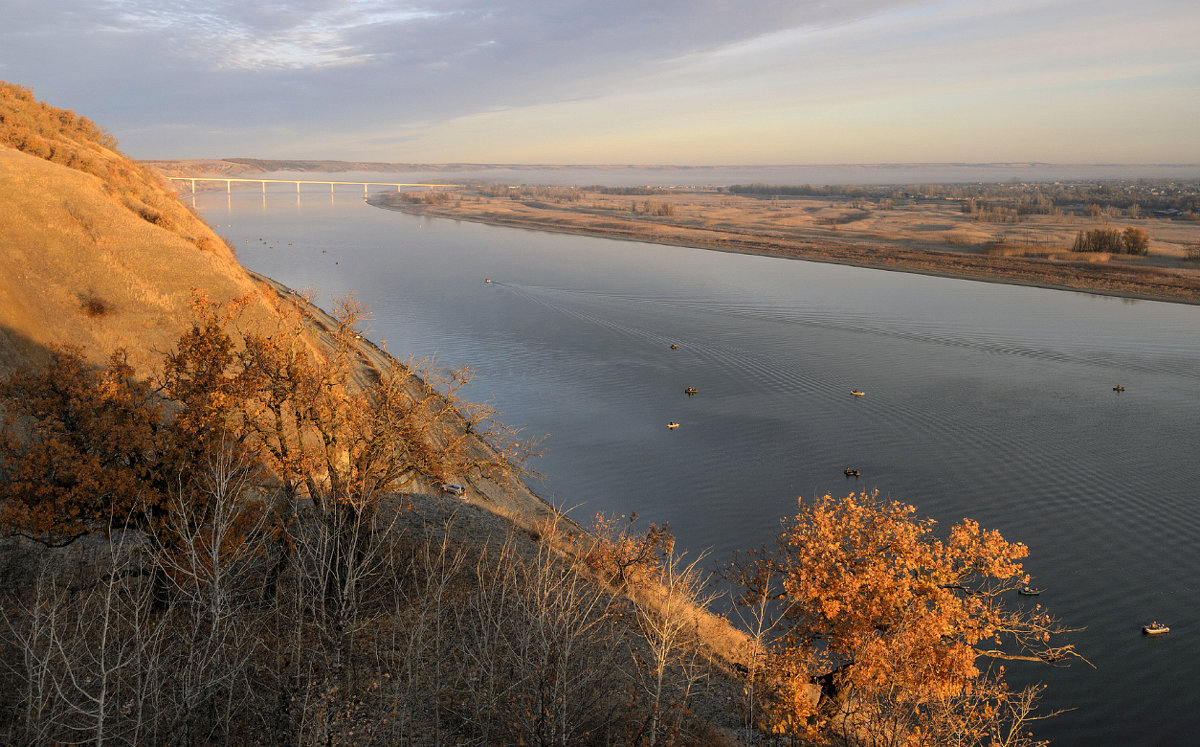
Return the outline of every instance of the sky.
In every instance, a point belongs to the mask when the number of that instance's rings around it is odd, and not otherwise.
[[[114,134],[125,153],[137,158],[208,158],[235,157],[365,160],[419,163],[652,164],[700,165],[995,162],[1102,163],[1200,163],[1200,4],[1194,0],[946,0],[160,0],[0,0],[0,79],[31,87],[40,99],[91,118]]]

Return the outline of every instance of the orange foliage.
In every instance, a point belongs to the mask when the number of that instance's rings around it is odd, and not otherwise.
[[[597,514],[591,528],[592,544],[584,558],[589,566],[607,575],[622,585],[638,573],[657,569],[666,556],[674,550],[674,539],[668,524],[656,525],[650,524],[643,536],[638,537],[631,530],[638,514],[634,513],[627,518],[623,516],[613,517]]]
[[[795,732],[797,725],[819,725],[815,704],[797,695],[807,683],[825,678],[826,692],[843,700],[851,693],[858,703],[903,702],[911,711],[967,695],[981,674],[975,663],[978,657],[1056,661],[1074,654],[1070,646],[1050,647],[1048,640],[1059,631],[1044,610],[1008,610],[1001,599],[1029,581],[1019,562],[1029,553],[1024,545],[1007,541],[966,518],[941,538],[935,535],[935,521],[916,518],[914,506],[879,500],[876,495],[863,493],[836,500],[828,495],[810,503],[801,502],[799,513],[785,522],[776,549],[754,554],[734,570],[745,590],[740,603],[753,604],[766,598],[779,603],[784,631],[773,652],[773,670],[782,682],[776,717],[783,731]]]
[[[0,383],[0,406],[8,413],[0,433],[0,529],[51,545],[64,545],[98,527],[115,526],[138,520],[145,508],[161,502],[163,480],[160,457],[164,443],[161,425],[161,409],[147,383],[136,381],[121,352],[114,353],[107,368],[99,370],[87,364],[78,348],[64,347],[52,350],[49,366],[39,372],[20,370]]]
[[[334,327],[322,329],[320,341],[309,332],[314,321],[296,315],[271,334],[239,331],[238,324],[245,300],[220,308],[198,293],[194,297],[194,322],[165,360],[160,390],[136,379],[119,351],[105,368],[90,367],[76,348],[53,350],[51,364],[41,372],[19,371],[0,384],[0,411],[8,412],[0,432],[0,531],[27,536],[48,544],[63,544],[103,527],[155,524],[160,532],[179,517],[163,523],[167,512],[187,513],[188,523],[199,527],[211,519],[203,484],[206,460],[230,450],[244,452],[272,473],[287,505],[306,499],[319,514],[368,515],[386,492],[404,489],[421,478],[437,483],[453,475],[521,470],[522,447],[514,441],[493,440],[496,449],[479,449],[474,434],[492,435],[489,409],[458,403],[453,394],[469,380],[466,372],[434,380],[446,386],[439,392],[411,368],[394,363],[377,368],[366,367],[357,326],[365,314],[353,301],[342,302]]]
[[[519,447],[496,440],[497,451],[486,454],[475,449],[472,433],[482,432],[491,411],[458,402],[453,395],[470,380],[467,371],[437,377],[391,361],[381,367],[369,368],[362,354],[360,326],[367,314],[353,299],[340,302],[331,328],[297,314],[269,333],[238,328],[243,302],[221,309],[199,294],[194,298],[195,322],[166,361],[164,391],[180,404],[179,426],[197,442],[232,434],[236,441],[254,452],[278,479],[285,501],[311,500],[318,513],[343,508],[356,512],[370,510],[386,492],[407,488],[421,477],[437,483],[457,473],[519,470]],[[311,334],[314,324],[322,329],[320,341]]]

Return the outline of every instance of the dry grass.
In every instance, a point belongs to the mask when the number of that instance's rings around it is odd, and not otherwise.
[[[983,223],[962,212],[958,202],[906,203],[883,209],[871,202],[820,198],[764,199],[699,190],[657,193],[654,200],[671,205],[670,216],[635,212],[636,198],[583,191],[578,200],[537,205],[465,192],[461,201],[419,206],[401,204],[383,195],[374,199],[380,204],[412,212],[526,228],[846,263],[964,277],[978,277],[1034,285],[1064,286],[1105,293],[1200,301],[1200,276],[1184,248],[1200,241],[1200,223],[1144,217],[1133,222],[1150,237],[1149,255],[1096,261],[1069,254],[1077,232],[1102,225],[1106,219],[1053,215],[1020,215],[1015,223]],[[1092,269],[1083,274],[1069,268],[1086,264]],[[1160,269],[1155,273],[1141,272],[1147,266]]]
[[[224,301],[255,291],[258,287],[211,230],[181,206],[171,220],[183,228],[174,233],[116,205],[101,179],[4,147],[0,149],[0,260],[6,271],[0,274],[0,328],[9,338],[24,340],[22,346],[0,345],[0,374],[29,361],[39,347],[65,342],[81,346],[93,361],[103,361],[116,347],[127,347],[138,372],[146,376],[190,321],[191,288],[205,288],[215,300]],[[259,302],[253,316],[263,321],[275,315],[269,303]],[[102,326],[90,322],[99,318],[106,320]]]

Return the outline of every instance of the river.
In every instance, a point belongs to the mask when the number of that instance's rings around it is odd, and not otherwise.
[[[469,366],[477,373],[467,399],[489,400],[529,437],[547,436],[536,491],[584,523],[597,512],[639,513],[639,523],[668,521],[683,547],[721,559],[767,542],[800,496],[868,490],[908,502],[946,526],[968,516],[1032,548],[1026,567],[1046,591],[1038,600],[1078,632],[1071,639],[1097,668],[1009,665],[1016,681],[1046,681],[1045,707],[1074,709],[1038,725],[1037,733],[1059,745],[1189,743],[1200,733],[1200,626],[1197,622],[1200,514],[1200,307],[629,242],[541,233],[420,217],[369,207],[353,189],[331,195],[318,189],[304,194],[210,193],[196,197],[201,214],[235,245],[245,266],[295,288],[315,287],[320,304],[352,291],[375,312],[369,335],[399,357],[426,358],[443,367]],[[1172,633],[1152,640],[1139,627],[1153,618],[1170,624]]]

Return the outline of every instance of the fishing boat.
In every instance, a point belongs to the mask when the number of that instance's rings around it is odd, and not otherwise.
[[[1118,385],[1114,387],[1113,386],[1113,391],[1120,392],[1121,392],[1125,391],[1125,387],[1122,385]]]
[[[675,350],[679,349],[679,346],[676,344],[671,344],[670,347],[671,350]]]
[[[668,429],[674,429],[678,428],[680,424],[678,422],[672,421],[667,424]]]
[[[1171,630],[1169,627],[1156,621],[1142,627],[1142,630],[1144,635],[1159,635],[1167,633]]]
[[[860,477],[860,469],[845,468],[844,473],[847,477]]]
[[[864,391],[855,389],[855,390],[850,391],[853,396],[859,396],[857,397],[865,396],[865,392]]]
[[[1041,594],[1044,590],[1039,587],[1024,586],[1018,590],[1018,593],[1025,596],[1036,596]]]
[[[684,390],[685,394],[690,395],[698,394],[698,390],[694,387],[689,386]]]

